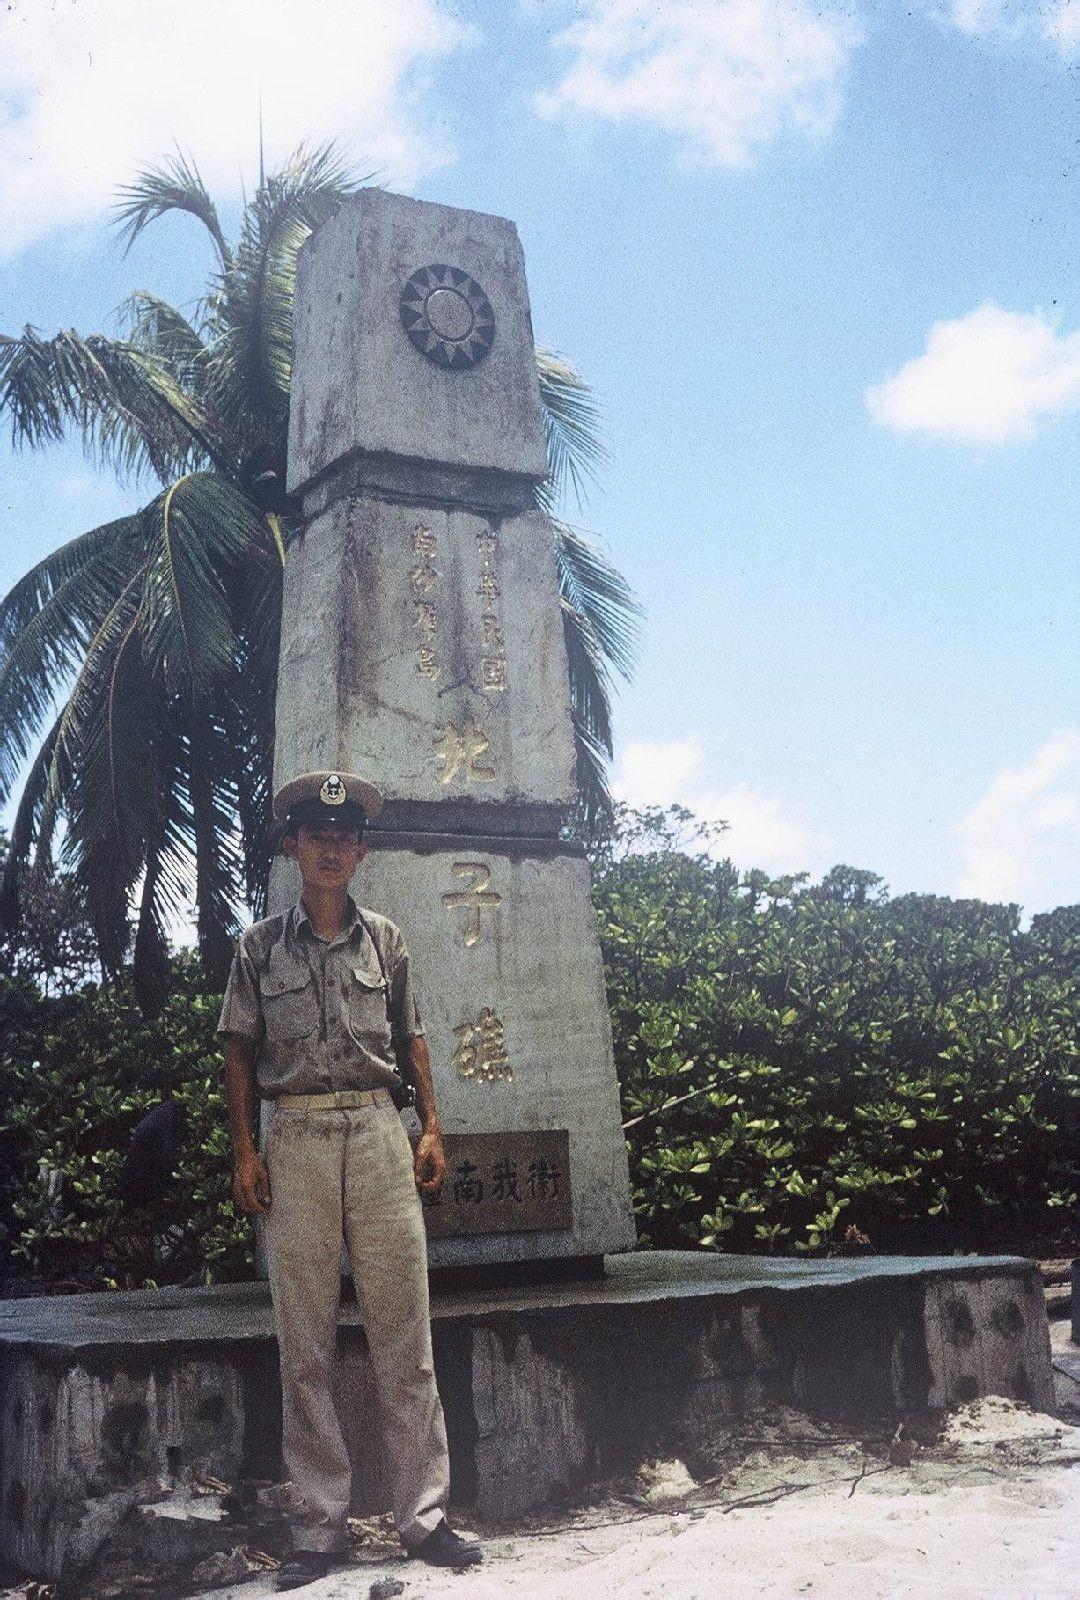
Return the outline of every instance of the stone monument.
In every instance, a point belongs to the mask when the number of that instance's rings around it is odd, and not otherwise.
[[[354,890],[359,900],[401,926],[415,962],[449,1163],[443,1191],[426,1209],[432,1267],[595,1258],[632,1247],[635,1238],[600,950],[583,856],[559,831],[574,792],[574,747],[552,528],[534,506],[534,487],[546,474],[546,451],[522,254],[515,227],[507,220],[366,189],[314,234],[301,254],[295,306],[295,346],[288,486],[302,503],[303,529],[286,563],[276,734],[275,787],[306,769],[358,770],[387,798]],[[293,864],[280,860],[271,885],[271,910],[283,909],[298,892]]]

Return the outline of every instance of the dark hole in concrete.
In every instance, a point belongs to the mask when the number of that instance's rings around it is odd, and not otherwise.
[[[16,1529],[21,1529],[25,1520],[26,1492],[23,1485],[18,1479],[14,1479],[9,1488],[7,1499],[7,1509],[10,1522]]]
[[[974,1376],[965,1374],[957,1378],[955,1385],[956,1398],[960,1401],[969,1401],[978,1398],[980,1392],[978,1382]]]
[[[1032,1387],[1030,1379],[1025,1367],[1021,1364],[1016,1369],[1012,1377],[1013,1393],[1016,1398],[1026,1402],[1032,1399]]]
[[[198,1417],[201,1422],[215,1428],[219,1426],[225,1413],[226,1405],[224,1397],[220,1394],[213,1394],[204,1399],[199,1406]]]
[[[166,1451],[167,1470],[169,1475],[175,1477],[180,1468],[182,1452],[180,1446],[167,1446]]]
[[[946,1302],[945,1310],[954,1343],[968,1344],[974,1339],[976,1331],[971,1311],[965,1300],[954,1298]]]
[[[1015,1300],[1010,1300],[994,1309],[993,1322],[997,1329],[1005,1336],[1011,1338],[1017,1338],[1024,1332],[1025,1324],[1024,1316],[1019,1303]]]
[[[105,1442],[114,1451],[123,1456],[133,1455],[137,1450],[147,1425],[148,1419],[146,1408],[141,1402],[116,1402],[106,1412],[102,1422],[102,1435]]]
[[[48,1434],[51,1430],[54,1419],[53,1409],[48,1401],[42,1401],[40,1405],[39,1414],[39,1421],[40,1431],[44,1434]]]

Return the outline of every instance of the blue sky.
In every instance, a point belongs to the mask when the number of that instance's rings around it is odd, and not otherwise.
[[[838,860],[879,872],[891,888],[1019,901],[1027,914],[1080,900],[1080,725],[1077,646],[1080,384],[1078,239],[1080,0],[877,0],[742,0],[441,5],[438,0],[193,0],[149,6],[129,0],[15,1],[0,20],[0,329],[111,328],[111,309],[135,286],[190,302],[210,261],[195,224],[166,223],[122,260],[105,218],[117,182],[181,142],[233,216],[244,177],[250,185],[260,89],[271,159],[305,138],[336,137],[388,187],[514,217],[523,238],[537,339],[566,353],[593,384],[604,407],[611,463],[576,522],[602,540],[635,586],[648,613],[639,670],[618,701],[616,785],[629,799],[684,802],[733,824],[722,846],[740,865],[819,874]],[[5,589],[38,555],[138,498],[67,448],[18,456],[0,441],[0,583]]]

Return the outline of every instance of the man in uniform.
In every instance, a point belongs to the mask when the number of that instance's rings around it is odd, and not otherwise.
[[[481,1560],[479,1545],[459,1539],[446,1522],[449,1470],[445,1425],[433,1371],[425,1232],[418,1189],[438,1189],[445,1163],[428,1057],[403,935],[388,919],[356,906],[347,887],[366,851],[364,829],[383,804],[378,790],[356,775],[316,771],[294,779],[274,797],[274,816],[284,824],[283,849],[299,866],[303,895],[289,911],[254,924],[239,940],[218,1028],[225,1040],[225,1079],[234,1154],[233,1196],[240,1210],[265,1217],[270,1286],[279,1350],[283,1407],[282,1454],[290,1489],[292,1554],[279,1575],[278,1588],[292,1588],[321,1576],[342,1560],[351,1487],[350,1463],[330,1393],[338,1317],[342,1236],[346,1243],[373,1366],[390,1473],[396,1527],[409,1553],[435,1565],[461,1567]],[[423,1131],[414,1154],[391,1090],[402,1090],[399,1062],[414,1085]],[[255,1136],[256,1092],[275,1106],[261,1159]]]

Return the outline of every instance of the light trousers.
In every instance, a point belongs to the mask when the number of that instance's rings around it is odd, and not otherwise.
[[[346,1522],[351,1496],[351,1465],[332,1397],[344,1236],[372,1362],[398,1533],[406,1546],[420,1542],[443,1517],[449,1493],[449,1463],[445,1425],[433,1368],[424,1221],[413,1175],[413,1153],[407,1134],[387,1090],[372,1091],[369,1104],[346,1108],[275,1108],[267,1133],[264,1153],[272,1197],[265,1233],[281,1375],[283,1464],[291,1485],[290,1531],[295,1550],[334,1551],[346,1549]]]

